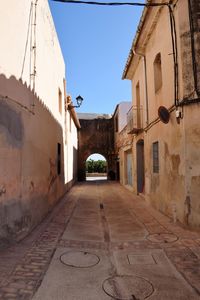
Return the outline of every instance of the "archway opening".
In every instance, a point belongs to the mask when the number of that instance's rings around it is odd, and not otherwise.
[[[94,153],[87,158],[86,163],[86,179],[87,181],[100,180],[107,180],[107,162],[106,158],[102,155],[97,153]]]

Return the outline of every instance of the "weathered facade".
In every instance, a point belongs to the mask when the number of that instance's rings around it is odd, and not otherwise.
[[[132,84],[133,107],[128,116],[128,130],[133,138],[132,148],[133,178],[133,192],[144,194],[146,200],[159,210],[177,220],[191,226],[200,227],[200,204],[199,200],[200,190],[200,157],[199,153],[200,141],[199,105],[200,99],[199,89],[200,77],[200,34],[199,30],[200,12],[200,2],[193,0],[183,0],[179,1],[172,1],[171,5],[164,5],[145,8],[130,53],[122,78],[131,80]],[[149,4],[158,2],[156,1],[148,1]],[[162,4],[167,1],[158,1]]]
[[[65,66],[47,0],[37,1],[26,0],[16,1],[9,0],[0,2],[0,18],[1,22],[0,31],[1,40],[0,61],[0,179],[0,239],[17,240],[26,235],[33,227],[39,223],[58,200],[71,186],[76,177],[75,170],[75,164],[73,158],[77,151],[77,129],[79,123],[73,110],[67,110],[68,104],[66,100],[65,83]]]
[[[81,127],[78,133],[78,180],[86,180],[86,160],[91,154],[98,153],[104,156],[107,161],[107,170],[109,179],[116,179],[116,156],[114,150],[114,128],[113,119],[111,116],[107,115],[83,114],[78,114]]]
[[[129,110],[130,110],[132,106],[132,102],[122,102],[117,105],[113,115],[114,125],[114,137],[115,151],[117,159],[116,162],[117,178],[120,182],[121,184],[125,185],[130,189],[132,190],[133,183],[132,170],[133,169],[132,162],[132,140],[133,140],[132,136],[128,134],[127,125],[127,114]]]

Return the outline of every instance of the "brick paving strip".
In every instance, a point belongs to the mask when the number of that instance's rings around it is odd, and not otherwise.
[[[66,196],[62,200],[54,210],[43,223],[38,226],[38,232],[34,232],[26,239],[18,244],[13,246],[6,250],[0,252],[0,299],[5,300],[9,299],[10,300],[14,299],[19,300],[26,300],[31,299],[40,285],[46,271],[53,255],[56,249],[57,244],[69,221],[75,206],[75,200],[70,201],[70,199],[66,201]]]

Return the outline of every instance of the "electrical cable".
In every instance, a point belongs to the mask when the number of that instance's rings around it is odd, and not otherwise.
[[[10,101],[16,104],[22,108],[26,110],[30,113],[34,115],[36,114],[26,106],[20,103],[19,101],[8,96],[6,96],[0,95],[0,101]]]
[[[176,101],[176,104],[178,104],[179,100],[178,101],[179,97],[179,76],[178,61],[178,57],[177,40],[177,36],[176,27],[175,18],[172,10],[172,18],[173,24],[174,36],[175,52],[175,60],[176,58],[175,69],[176,73],[175,80],[176,98],[175,97]]]
[[[31,23],[30,38],[30,51],[29,66],[29,82],[31,88],[32,86],[32,49],[33,45],[32,47],[33,41],[33,28],[32,30],[33,24],[33,16],[34,12],[31,13],[31,17],[30,21]],[[32,10],[33,8],[33,0],[32,2]]]
[[[193,104],[199,104],[200,102],[200,98],[196,98],[194,99],[183,99],[179,104],[179,106],[183,106]]]
[[[51,1],[58,2],[66,3],[81,4],[92,5],[109,6],[135,6],[150,7],[167,6],[170,4],[166,2],[162,3],[149,3],[131,2],[104,2],[92,1],[74,0],[53,0]]]
[[[172,8],[169,4],[168,6],[169,10],[170,22],[171,31],[172,45],[173,52],[174,68],[174,101],[175,107],[178,103],[178,85],[179,81],[178,64],[178,57],[177,40],[176,27],[175,20]]]
[[[32,15],[33,6],[33,2],[31,2],[31,5],[29,15],[28,27],[27,34],[26,42],[25,47],[24,56],[23,60],[21,73],[20,78],[22,78],[24,70],[25,64],[26,56],[28,45],[30,31],[31,25],[30,27],[31,23]]]
[[[51,1],[58,2],[76,4],[96,5],[103,6],[126,6],[124,5],[132,6],[153,7],[167,6],[169,10],[170,20],[171,31],[172,45],[173,50],[174,70],[174,102],[175,106],[177,106],[179,101],[178,99],[179,89],[179,80],[178,59],[177,38],[176,27],[175,18],[173,12],[172,5],[170,2],[156,3],[150,3],[130,2],[102,2],[94,1],[74,0],[53,0]],[[178,1],[179,0],[177,0],[176,5]],[[174,4],[173,7],[175,7]]]
[[[175,7],[176,7],[177,3],[178,5],[179,0],[175,0],[177,1],[172,5]]]
[[[37,14],[37,8],[38,0],[35,0],[33,13],[32,14],[32,21],[31,19],[32,25],[31,32],[30,51],[30,86],[33,91],[34,92],[35,92],[35,88],[36,72],[36,43],[37,41],[36,36],[37,30],[36,32]],[[35,103],[33,98],[33,101],[31,105],[34,110]]]

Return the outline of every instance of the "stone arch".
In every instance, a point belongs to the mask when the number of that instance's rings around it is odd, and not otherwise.
[[[87,156],[86,163],[86,180],[91,180],[90,176],[91,177],[98,177],[106,179],[108,178],[104,175],[107,174],[107,159],[102,154],[98,153],[92,153],[88,158]],[[100,160],[101,161],[103,161],[103,163],[99,164],[96,162]],[[91,160],[95,163],[89,163],[89,162]],[[90,167],[94,165],[94,170]],[[90,173],[93,173],[94,171],[95,175]],[[88,169],[87,167],[88,165]]]
[[[79,131],[78,138],[78,145],[79,143],[78,152],[78,180],[80,181],[85,180],[85,163],[87,159],[90,155],[94,153],[98,153],[104,156],[107,161],[108,179],[114,179],[114,176],[109,176],[109,174],[116,174],[115,166],[115,162],[116,156],[114,150],[114,129],[113,118],[105,118],[83,119],[81,119],[79,115],[79,119],[81,127]]]

